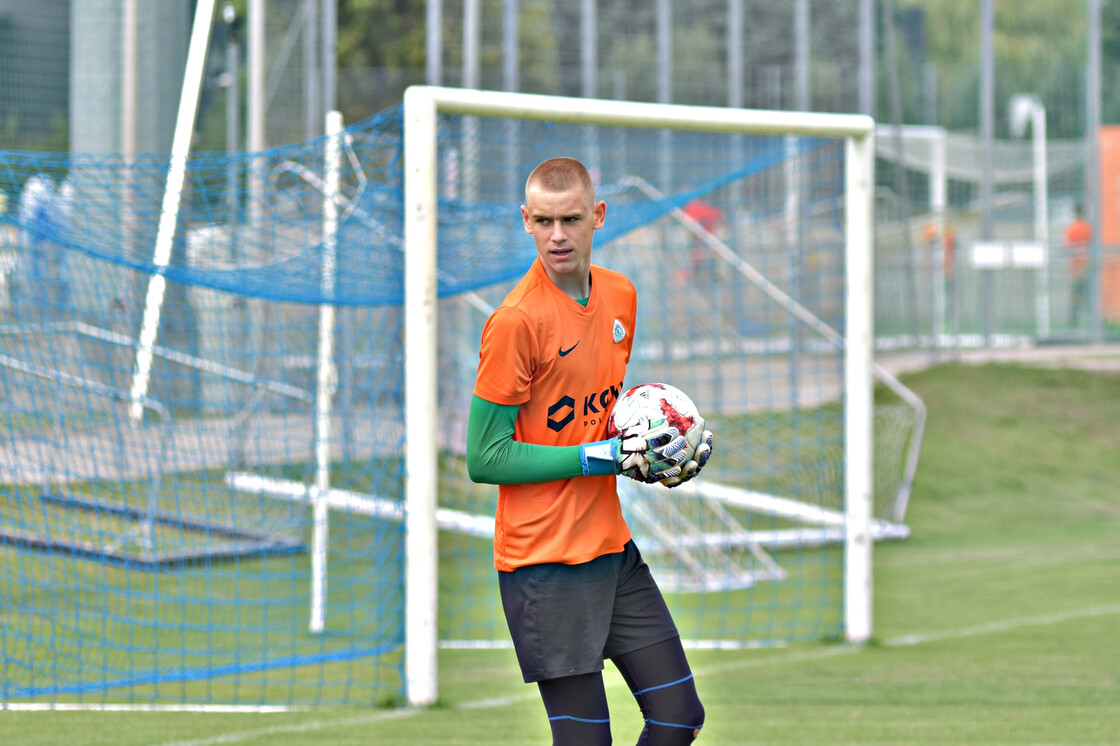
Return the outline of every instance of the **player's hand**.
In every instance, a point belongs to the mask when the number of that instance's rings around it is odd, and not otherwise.
[[[651,423],[648,429],[632,427],[612,440],[612,452],[615,457],[616,473],[644,483],[651,483],[678,476],[685,458],[686,441],[676,428],[669,426],[665,420],[659,420]]]
[[[583,474],[589,476],[619,474],[644,483],[652,483],[679,476],[686,454],[687,442],[675,427],[670,427],[665,420],[658,420],[646,426],[635,426],[608,440],[581,444],[579,451]]]
[[[693,458],[681,465],[680,472],[676,475],[663,477],[660,482],[667,487],[672,488],[684,483],[697,476],[710,457],[714,441],[714,434],[706,429],[702,432],[700,441],[696,448]]]

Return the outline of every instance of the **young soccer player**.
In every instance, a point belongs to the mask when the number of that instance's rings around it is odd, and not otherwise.
[[[554,743],[586,746],[611,743],[610,721],[602,674],[605,659],[612,659],[634,694],[646,723],[637,743],[648,746],[692,743],[704,722],[704,714],[674,620],[622,517],[614,475],[674,486],[696,476],[711,454],[712,434],[706,430],[693,460],[683,461],[684,435],[667,426],[606,439],[606,422],[612,404],[620,394],[633,344],[637,300],[635,286],[624,276],[591,263],[593,234],[605,224],[606,204],[596,199],[589,172],[577,159],[555,157],[540,164],[528,177],[521,211],[525,230],[535,242],[539,257],[490,318],[484,328],[468,431],[467,460],[472,480],[500,485],[493,550],[502,602],[524,681],[537,683],[550,723]]]

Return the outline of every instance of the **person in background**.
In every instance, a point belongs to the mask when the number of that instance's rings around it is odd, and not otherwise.
[[[726,216],[718,207],[696,196],[682,208],[685,215],[698,223],[705,233],[717,236],[723,231],[726,225]],[[711,248],[703,237],[690,233],[689,280],[701,279],[712,280],[716,277],[716,267]]]
[[[1092,238],[1092,227],[1084,215],[1080,205],[1074,205],[1074,218],[1067,226],[1064,233],[1064,244],[1069,256],[1069,267],[1071,283],[1070,325],[1075,328],[1079,325],[1081,314],[1087,309],[1089,290],[1089,249]]]

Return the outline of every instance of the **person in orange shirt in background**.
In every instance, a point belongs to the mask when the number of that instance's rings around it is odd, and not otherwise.
[[[1084,216],[1081,205],[1074,205],[1074,218],[1067,226],[1064,233],[1064,245],[1069,252],[1070,262],[1071,294],[1070,309],[1070,325],[1074,327],[1078,325],[1082,311],[1087,308],[1089,285],[1089,249],[1092,238],[1092,226]]]
[[[710,203],[698,197],[689,201],[683,209],[685,215],[698,223],[705,232],[711,235],[718,235],[726,226],[726,217],[722,210]],[[690,233],[692,239],[690,243],[690,260],[688,277],[692,280],[699,279],[714,280],[716,276],[716,268],[712,250],[705,239]]]
[[[946,223],[944,237],[944,272],[947,283],[951,284],[955,279],[955,260],[956,238],[955,230],[952,226]]]
[[[944,228],[943,263],[943,271],[946,282],[950,283],[954,280],[956,238],[955,231],[950,224],[946,224]],[[924,236],[929,253],[928,258],[930,267],[936,258],[936,248],[939,237],[936,224],[929,223],[924,230]]]
[[[947,302],[947,310],[950,320],[951,327],[955,330],[957,325],[956,320],[956,314],[957,302],[955,284],[955,275],[956,261],[955,256],[957,236],[951,224],[946,224],[944,230],[943,248],[944,254],[944,291]]]
[[[479,366],[468,424],[467,465],[472,481],[500,485],[493,548],[504,612],[524,681],[537,683],[556,744],[587,746],[613,742],[602,670],[609,657],[633,692],[646,722],[638,743],[691,744],[704,724],[704,712],[677,629],[658,586],[629,533],[617,494],[616,475],[673,487],[696,476],[709,458],[713,437],[706,429],[692,459],[684,461],[684,436],[664,421],[649,430],[607,438],[607,422],[613,402],[620,396],[633,344],[637,311],[636,287],[623,275],[591,263],[593,236],[604,224],[607,204],[597,200],[587,167],[573,158],[552,158],[538,165],[528,177],[522,214],[525,232],[533,237],[539,257],[490,317],[482,332]]]
[[[944,229],[942,252],[943,286],[944,295],[947,305],[946,310],[952,320],[956,303],[955,288],[955,264],[956,236],[954,228],[946,222]],[[930,223],[925,227],[924,236],[929,253],[928,258],[930,268],[936,260],[936,249],[939,238],[936,225]]]

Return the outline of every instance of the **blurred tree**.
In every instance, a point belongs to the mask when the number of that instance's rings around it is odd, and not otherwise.
[[[997,0],[995,4],[995,46],[997,55],[1010,62],[1032,58],[1039,62],[1057,59],[1084,59],[1087,9],[1084,2],[1072,3],[1068,0],[1032,0],[1028,3],[1011,0]],[[914,6],[923,8],[927,16],[928,50],[931,59],[950,65],[961,60],[978,58],[979,48],[980,4],[973,0],[907,0],[898,7]]]
[[[1010,0],[996,0],[993,39],[996,73],[997,136],[1007,136],[1006,103],[1016,93],[1034,93],[1040,97],[1048,111],[1048,134],[1052,137],[1079,137],[1084,125],[1084,68],[1087,58],[1087,3],[1064,0],[1033,0],[1027,3]],[[907,0],[906,6],[923,8],[927,15],[927,53],[937,72],[939,111],[938,124],[954,130],[976,129],[979,121],[980,4],[974,0]],[[1120,8],[1118,2],[1104,5],[1118,19],[1111,30],[1120,37]]]
[[[345,68],[423,68],[425,64],[425,34],[426,0],[338,0],[338,37],[337,41],[339,66]]]
[[[519,71],[520,89],[549,94],[559,94],[561,82],[557,73],[560,66],[560,55],[561,38],[559,34],[541,33],[542,29],[552,28],[553,1],[549,0],[521,0],[519,12]]]
[[[1047,107],[1051,137],[1077,137],[1084,126],[1084,67],[1086,60],[1087,0],[995,0],[995,35],[997,136],[1007,136],[1006,101],[1016,93],[1036,93]],[[979,4],[974,0],[895,0],[896,17],[900,22],[898,57],[904,122],[926,124],[929,111],[936,110],[938,124],[957,130],[976,129],[979,119]],[[340,69],[423,69],[425,62],[425,0],[339,0],[338,56]],[[519,76],[522,90],[579,95],[579,3],[572,0],[520,0]],[[599,95],[612,96],[619,88],[628,99],[656,99],[655,11],[650,0],[599,0]],[[679,0],[674,5],[673,35],[678,64],[674,74],[674,99],[683,102],[717,102],[725,100],[724,0]],[[744,62],[747,106],[794,106],[792,3],[744,0]],[[841,111],[850,102],[836,91],[858,71],[841,67],[855,57],[855,35],[836,35],[833,29],[854,27],[857,2],[812,2],[812,108]],[[501,46],[492,29],[501,16],[502,0],[481,0],[481,14],[488,29],[481,51],[485,87],[500,87]],[[1102,3],[1102,40],[1105,63],[1120,63],[1120,0]],[[461,38],[444,34],[444,64],[454,69],[461,65]],[[458,29],[463,0],[443,0],[446,28]],[[930,64],[936,72],[936,107],[928,105],[926,69]],[[915,17],[922,18],[920,43],[908,35]],[[1107,101],[1120,96],[1105,90],[1105,117],[1120,108]],[[234,4],[242,13],[247,0],[235,0]]]
[[[1120,62],[1120,2],[1103,2],[1101,13],[1102,57],[1107,61]]]
[[[1112,2],[1103,2],[1101,12],[1102,58],[1102,80],[1107,82],[1103,84],[1101,114],[1103,123],[1120,123],[1120,92],[1115,85],[1109,85],[1107,81],[1115,81],[1120,73],[1120,1],[1112,0]]]
[[[674,28],[673,33],[674,53],[678,61],[674,70],[674,102],[685,104],[710,104],[726,102],[726,59],[723,53],[724,41],[708,24],[696,22]]]

